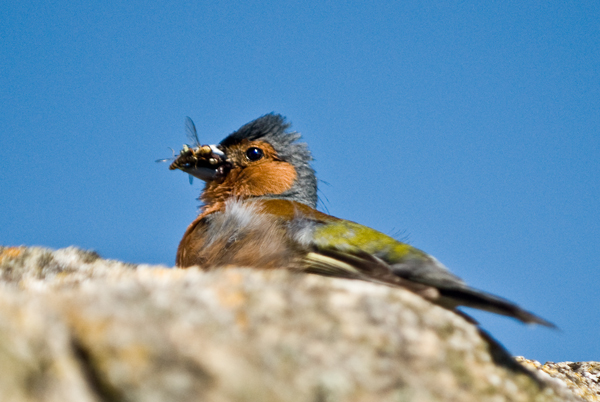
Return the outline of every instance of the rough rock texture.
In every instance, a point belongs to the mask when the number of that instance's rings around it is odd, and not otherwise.
[[[587,401],[600,401],[600,362],[563,362],[561,363],[547,362],[543,365],[537,361],[526,359],[522,356],[515,359],[524,365],[524,366],[541,371],[553,378],[558,379],[565,383],[574,393]]]
[[[554,375],[563,382],[525,368],[463,317],[433,305],[404,290],[354,281],[296,274],[284,270],[270,271],[231,269],[207,272],[128,264],[100,259],[97,254],[70,248],[54,251],[38,248],[0,247],[0,401],[265,401],[349,402],[358,401],[589,401],[591,393],[577,393],[569,375]],[[595,376],[590,378],[598,390],[597,362]]]

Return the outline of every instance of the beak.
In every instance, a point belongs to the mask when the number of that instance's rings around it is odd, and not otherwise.
[[[206,182],[208,182],[224,176],[229,169],[230,163],[226,161],[226,156],[224,152],[219,149],[216,145],[204,145],[194,148],[184,147],[180,154],[170,166],[170,170],[178,169],[190,175]]]

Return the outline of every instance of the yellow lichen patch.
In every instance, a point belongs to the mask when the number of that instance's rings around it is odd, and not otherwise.
[[[216,289],[216,295],[220,304],[225,307],[231,309],[235,309],[243,305],[247,302],[247,296],[242,290],[240,286],[243,280],[243,275],[239,272],[224,270],[225,275],[227,278],[227,282],[229,286],[225,287],[221,286]],[[246,318],[242,317],[236,316],[236,322],[241,326],[246,326]]]
[[[246,302],[246,297],[239,287],[242,281],[242,277],[239,273],[233,272],[230,273],[226,271],[227,275],[228,282],[230,282],[231,286],[224,287],[220,287],[216,289],[217,298],[222,305],[228,308],[235,308],[242,305]]]
[[[108,331],[111,325],[108,317],[93,319],[88,316],[83,316],[70,310],[66,310],[65,315],[70,325],[74,329],[76,334],[82,335],[78,337],[89,339],[92,343],[96,340],[105,339]]]
[[[241,273],[228,270],[226,272],[225,270],[225,275],[228,281],[233,285],[239,285],[243,282],[243,277]]]
[[[55,275],[54,280],[58,282],[68,282],[70,281],[72,277],[72,273],[70,272],[66,272],[62,271],[64,272],[57,272]]]
[[[25,248],[23,247],[6,247],[8,248],[3,248],[1,252],[0,253],[0,263],[3,263],[5,259],[13,259],[19,257],[19,256]]]
[[[236,314],[235,320],[238,327],[239,327],[243,330],[247,328],[249,323],[247,315],[244,311],[238,311]]]
[[[246,300],[245,295],[241,291],[237,290],[232,290],[221,288],[217,290],[217,296],[220,303],[224,306],[228,308],[235,308],[244,304]]]
[[[64,311],[68,322],[74,333],[74,337],[84,350],[92,351],[87,358],[93,366],[102,372],[107,374],[118,372],[123,373],[136,383],[142,380],[143,374],[153,363],[154,352],[143,339],[130,338],[126,335],[117,342],[112,342],[111,339],[119,338],[119,331],[110,317],[81,314],[81,312]]]
[[[153,363],[152,358],[153,354],[150,347],[142,343],[131,343],[118,350],[115,357],[117,361],[127,362],[127,364],[132,373],[147,369],[149,365]]]

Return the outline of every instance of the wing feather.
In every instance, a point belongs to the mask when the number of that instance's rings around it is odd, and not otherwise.
[[[461,279],[453,274],[434,258],[421,251],[374,230],[352,222],[342,220],[334,222],[325,222],[300,225],[313,230],[309,246],[311,251],[306,254],[301,263],[303,271],[322,275],[361,280],[405,288],[443,307],[453,310],[459,306],[466,306],[512,317],[526,323],[535,323],[550,327],[556,327],[552,323],[530,312],[507,300],[467,286]],[[304,232],[303,239],[308,238]]]

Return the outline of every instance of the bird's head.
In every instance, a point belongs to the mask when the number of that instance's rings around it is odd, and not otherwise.
[[[317,200],[317,188],[315,172],[310,165],[312,158],[306,144],[297,142],[301,137],[300,133],[287,131],[290,126],[281,115],[267,114],[245,125],[222,140],[219,144],[202,146],[195,149],[185,149],[171,166],[185,172],[206,182],[206,186],[200,198],[206,205],[225,201],[230,198],[244,199],[251,198],[279,198],[299,202],[315,208]]]

